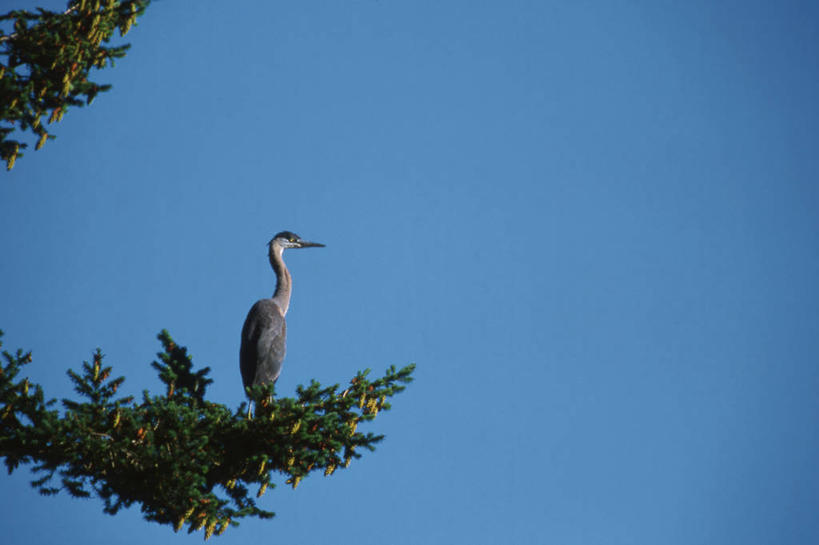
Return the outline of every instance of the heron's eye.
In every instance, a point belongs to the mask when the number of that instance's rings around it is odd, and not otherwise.
[[[291,242],[296,242],[296,239],[293,237],[292,237],[288,240]]]

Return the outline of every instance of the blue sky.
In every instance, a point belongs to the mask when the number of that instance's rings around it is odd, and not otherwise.
[[[237,361],[239,334],[247,309],[274,289],[264,243],[285,228],[328,247],[285,254],[295,282],[288,322],[288,355],[277,390],[283,394],[310,380],[345,382],[359,369],[417,362],[416,382],[368,429],[388,436],[376,452],[330,478],[310,477],[295,491],[279,485],[262,502],[278,516],[272,521],[246,520],[219,542],[331,543],[788,544],[819,542],[819,365],[819,187],[819,63],[819,10],[809,2],[607,2],[320,0],[309,2],[154,2],[129,36],[131,53],[96,79],[115,85],[89,108],[70,110],[43,151],[26,153],[11,173],[0,173],[0,321],[6,347],[33,350],[28,374],[56,398],[72,395],[66,372],[101,348],[132,394],[160,386],[149,364],[159,347],[154,335],[163,327],[190,350],[197,364],[212,366],[212,399],[235,407],[243,400]],[[19,470],[0,486],[4,543],[122,544],[200,540],[142,520],[137,508],[110,518],[99,501],[39,497]]]

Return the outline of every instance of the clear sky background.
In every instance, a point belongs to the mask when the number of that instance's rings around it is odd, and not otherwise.
[[[99,345],[129,394],[162,388],[149,364],[160,347],[154,336],[164,327],[191,351],[196,364],[212,366],[212,400],[236,407],[243,398],[238,366],[239,332],[249,306],[274,290],[265,244],[277,231],[289,229],[328,247],[285,254],[294,279],[287,360],[277,389],[283,394],[308,381],[345,382],[358,370],[417,362],[416,382],[367,430],[387,435],[377,451],[330,478],[310,476],[294,492],[281,484],[261,501],[278,515],[271,521],[246,520],[217,540],[221,543],[327,544],[796,544],[819,543],[819,55],[819,10],[813,2],[626,2],[319,0],[277,2],[156,1],[129,35],[130,54],[95,79],[115,85],[89,108],[70,110],[43,151],[26,153],[11,173],[0,172],[0,320],[6,349],[30,348],[35,359],[26,372],[55,398],[73,395],[65,370],[77,366]],[[193,543],[203,539],[143,521],[137,507],[112,518],[102,513],[102,501],[39,497],[24,470],[0,478],[0,517],[3,545]],[[2,0],[4,10],[37,5],[61,9],[64,3]]]

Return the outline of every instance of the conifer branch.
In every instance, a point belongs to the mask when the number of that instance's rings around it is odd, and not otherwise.
[[[33,133],[37,138],[35,149],[40,149],[47,140],[55,138],[46,126],[60,121],[69,107],[91,104],[98,93],[109,90],[111,85],[102,85],[89,80],[91,68],[102,68],[125,55],[129,45],[106,47],[117,29],[123,37],[149,4],[149,0],[70,0],[68,9],[62,12],[55,12],[38,8],[37,12],[14,10],[0,16],[0,22],[13,22],[13,32],[7,35],[0,28],[0,158],[6,162],[6,168],[10,171],[28,144],[10,137],[17,131]]]
[[[274,486],[273,474],[281,474],[294,489],[310,473],[322,472],[326,477],[347,466],[365,450],[372,451],[384,435],[358,432],[358,423],[374,420],[379,412],[391,408],[387,400],[404,389],[412,380],[413,364],[400,369],[391,366],[382,378],[368,380],[369,370],[358,373],[341,393],[338,385],[326,387],[313,380],[307,387],[298,387],[294,398],[273,398],[273,386],[254,386],[249,395],[256,405],[255,415],[249,418],[245,402],[234,411],[206,400],[209,368],[194,370],[191,357],[164,330],[158,337],[164,349],[152,364],[167,390],[161,396],[144,392],[139,403],[129,396],[115,396],[125,378],[114,378],[99,349],[80,370],[67,372],[81,401],[63,399],[63,412],[54,409],[55,400],[46,400],[41,387],[19,377],[22,367],[32,361],[30,352],[2,353],[4,361],[0,365],[0,454],[9,472],[24,464],[32,464],[32,471],[40,477],[30,483],[45,496],[64,491],[75,497],[97,496],[103,500],[105,513],[114,514],[136,502],[147,520],[170,525],[177,531],[187,525],[189,532],[204,530],[205,539],[224,531],[243,517],[271,518],[275,514],[258,506],[257,499]]]

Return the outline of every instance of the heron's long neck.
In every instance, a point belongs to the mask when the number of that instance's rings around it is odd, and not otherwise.
[[[275,292],[273,296],[273,300],[281,310],[283,315],[287,313],[289,305],[292,287],[292,283],[291,276],[282,258],[283,248],[271,248],[269,254],[270,263],[276,275],[277,281]]]

